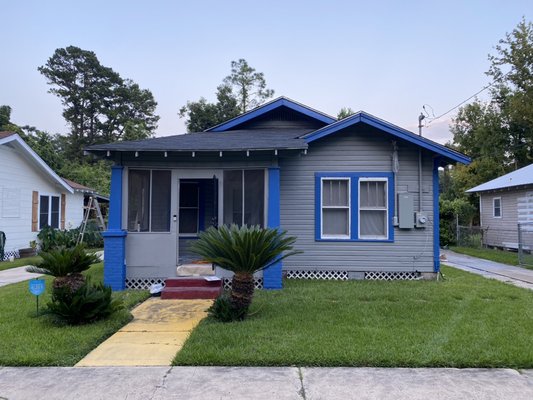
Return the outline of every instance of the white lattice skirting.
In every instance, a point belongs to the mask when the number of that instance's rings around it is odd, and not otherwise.
[[[164,283],[165,279],[157,278],[135,278],[131,279],[126,279],[125,285],[127,290],[128,289],[141,290],[146,290],[150,289],[150,286],[154,284],[162,284],[164,287],[165,281]]]
[[[313,279],[336,280],[348,280],[348,271],[326,271],[304,270],[286,270],[286,279]]]
[[[9,260],[10,257],[14,257],[15,259],[19,258],[19,254],[18,250],[14,250],[12,251],[6,251],[4,252],[4,256],[3,260],[0,260],[1,261],[5,261]]]
[[[388,281],[397,280],[416,280],[420,279],[420,272],[365,272],[365,280],[384,280]]]
[[[224,278],[223,280],[223,284],[224,290],[230,290],[232,286],[232,279],[230,278]],[[254,278],[254,285],[255,289],[262,289],[263,287],[263,278]]]

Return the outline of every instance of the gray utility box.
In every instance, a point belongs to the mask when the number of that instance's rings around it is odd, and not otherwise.
[[[414,199],[412,194],[408,193],[398,193],[398,205],[399,227],[401,229],[413,229],[415,224],[414,217]]]

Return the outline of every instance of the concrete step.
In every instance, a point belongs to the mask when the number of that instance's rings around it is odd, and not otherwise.
[[[209,281],[201,277],[178,277],[176,278],[167,278],[165,281],[165,288],[174,287],[222,287],[222,280]]]
[[[222,291],[222,285],[215,287],[165,287],[161,294],[161,299],[214,299],[218,297]]]

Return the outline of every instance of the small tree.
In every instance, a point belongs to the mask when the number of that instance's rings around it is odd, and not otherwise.
[[[206,260],[234,273],[230,297],[230,305],[235,311],[235,315],[239,318],[245,317],[251,303],[254,291],[254,283],[253,274],[289,256],[300,253],[300,251],[293,250],[293,244],[297,241],[295,237],[286,236],[286,232],[270,228],[262,228],[258,226],[247,226],[239,227],[235,225],[228,226],[224,225],[217,228],[212,227],[199,234],[199,239],[191,246],[191,250]]]

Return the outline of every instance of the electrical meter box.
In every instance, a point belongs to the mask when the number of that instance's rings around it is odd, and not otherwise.
[[[415,221],[414,220],[414,199],[412,194],[408,193],[398,193],[398,205],[399,227],[401,229],[413,229]]]
[[[415,224],[416,228],[426,228],[426,227],[428,220],[427,214],[423,212],[417,212],[415,215]]]

